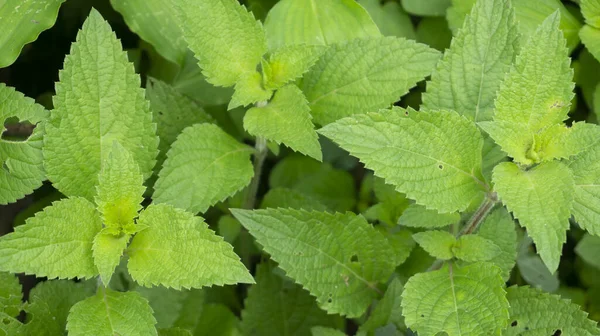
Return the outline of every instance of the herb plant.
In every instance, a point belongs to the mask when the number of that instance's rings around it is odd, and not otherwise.
[[[325,0],[122,0],[99,1],[91,8],[68,1],[8,0],[0,4],[0,67],[17,70],[29,44],[43,31],[83,13],[83,23],[62,64],[53,90],[35,101],[11,86],[0,83],[0,116],[4,126],[0,146],[0,204],[30,202],[13,220],[8,206],[0,206],[12,226],[0,241],[0,335],[439,335],[600,335],[596,320],[600,319],[600,131],[596,115],[600,110],[600,0],[580,0],[578,5],[552,0],[437,0],[433,1]],[[137,45],[125,51],[112,26],[130,28]]]

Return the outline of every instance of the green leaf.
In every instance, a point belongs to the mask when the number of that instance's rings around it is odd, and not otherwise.
[[[247,111],[244,120],[244,127],[250,134],[258,137],[262,137],[280,144],[282,143],[292,149],[321,161],[322,159],[321,147],[318,141],[318,136],[311,121],[310,109],[306,100],[301,90],[292,83],[278,90],[272,100],[267,103],[264,107],[254,107]]]
[[[22,304],[22,289],[18,279],[15,275],[10,273],[0,272],[0,312],[8,315],[11,317],[17,317],[20,312]]]
[[[67,329],[70,335],[76,336],[83,335],[111,336],[116,335],[145,336],[158,335],[155,327],[156,321],[152,315],[152,311],[146,299],[136,292],[118,292],[104,288],[100,288],[97,294],[74,305],[67,319]]]
[[[569,167],[572,171],[575,185],[573,206],[572,213],[580,226],[592,234],[600,236],[600,148],[598,145],[598,139],[595,140],[587,150],[574,157],[569,163]]]
[[[597,0],[582,0],[580,5],[581,7],[581,11],[585,19],[587,24],[593,27],[600,28],[600,2]]]
[[[318,326],[311,328],[311,335],[314,336],[343,336],[347,335],[345,333],[341,331],[336,329]]]
[[[287,83],[300,77],[314,65],[327,48],[319,45],[293,45],[282,47],[272,52],[269,56],[268,61],[262,60],[262,69],[266,88],[273,90],[279,89]]]
[[[0,82],[0,135],[0,204],[12,203],[37,189],[45,178],[42,162],[43,161],[41,148],[44,131],[43,121],[48,117],[48,113],[42,106],[37,104],[30,98],[26,97],[21,93],[12,88]],[[23,139],[17,136],[11,137],[7,127],[18,122],[22,123],[27,122],[33,126],[32,134],[27,139]],[[0,5],[0,17],[2,9]]]
[[[451,5],[451,0],[429,0],[425,1],[419,0],[403,0],[402,5],[407,12],[414,15],[421,16],[445,16],[447,8]]]
[[[236,336],[240,335],[238,328],[239,321],[236,315],[234,315],[229,308],[222,304],[209,304],[204,306],[196,327],[193,333],[194,336],[230,335],[232,336]]]
[[[443,260],[448,260],[453,258],[453,248],[456,242],[455,236],[447,232],[435,230],[431,231],[421,232],[413,234],[412,238],[426,251],[435,258]]]
[[[56,202],[26,221],[26,224],[16,227],[14,232],[0,237],[0,271],[7,271],[13,273],[19,273],[34,274],[39,277],[58,278],[88,278],[99,275],[92,257],[92,245],[94,237],[101,229],[102,225],[100,217],[93,204],[82,198],[75,197]]]
[[[324,125],[354,114],[369,112],[388,107],[398,100],[420,81],[430,74],[432,69],[439,58],[439,52],[425,45],[401,38],[389,37],[367,39],[358,39],[342,44],[332,45],[303,78],[302,88],[309,102],[312,114],[316,123]]]
[[[365,9],[353,0],[332,0],[326,1],[304,0],[281,0],[270,10],[265,21],[265,29],[270,50],[275,50],[284,46],[303,44],[310,45],[329,45],[360,38],[381,37],[379,30]]]
[[[416,39],[415,31],[410,17],[397,2],[384,2],[383,4],[378,0],[359,0],[358,3],[367,10],[373,20],[377,25],[384,36],[388,36],[405,37],[409,39]]]
[[[284,280],[280,275],[276,274],[273,265],[264,263],[257,266],[256,275],[256,284],[249,288],[242,313],[242,320],[241,329],[243,335],[308,335],[312,326],[326,326],[335,327],[342,319],[328,314],[319,308],[314,298],[300,286],[288,280]]]
[[[253,149],[238,142],[215,125],[209,124],[200,124],[186,128],[172,145],[155,186],[154,201],[158,203],[168,203],[194,213],[204,212],[211,206],[242,189],[249,183],[254,173],[250,157]]]
[[[128,269],[133,279],[144,286],[161,285],[178,289],[182,287],[186,288],[241,283],[254,283],[253,279],[233,251],[233,247],[211,231],[201,217],[196,217],[191,214],[168,205],[151,205],[139,215],[138,225],[144,225],[148,227],[136,235],[127,250],[129,257]]]
[[[560,287],[560,281],[557,273],[551,273],[538,255],[532,253],[524,255],[520,255],[516,261],[520,275],[526,283],[547,292],[554,292]]]
[[[253,15],[235,0],[218,0],[202,1],[184,0],[178,2],[181,24],[185,39],[198,60],[203,73],[209,83],[218,86],[233,86],[245,73],[254,72],[263,55],[267,49],[265,34],[261,23],[255,20]]]
[[[92,248],[93,252],[94,263],[98,269],[101,279],[105,286],[107,287],[116,268],[120,262],[123,252],[127,246],[131,237],[129,234],[114,235],[109,228],[105,228],[96,235],[94,239]]]
[[[188,52],[186,59],[180,71],[174,79],[172,84],[176,90],[198,102],[202,106],[211,106],[227,104],[230,100],[234,91],[232,87],[221,87],[215,86],[207,82],[206,78],[203,74],[192,52]]]
[[[489,261],[498,256],[503,251],[494,242],[490,240],[475,234],[468,234],[460,237],[452,247],[451,250],[453,255],[458,259],[470,262],[485,261]]]
[[[45,1],[31,0],[5,0],[0,5],[0,26],[4,27],[5,29],[0,37],[0,64],[0,68],[8,67],[16,60],[24,46],[29,43],[35,41],[41,32],[48,29],[54,25],[58,15],[59,8],[65,0],[49,0]]]
[[[477,233],[478,236],[485,238],[493,242],[501,250],[499,254],[490,261],[498,266],[502,271],[502,276],[504,280],[508,280],[512,269],[513,269],[517,255],[517,234],[515,228],[515,224],[512,218],[506,209],[502,207],[493,211],[488,215]]]
[[[403,212],[398,221],[398,224],[409,227],[430,228],[438,228],[447,226],[459,222],[460,218],[459,214],[455,212],[451,213],[439,213],[435,210],[430,210],[418,204],[412,204]]]
[[[268,208],[287,208],[321,211],[326,211],[330,209],[318,200],[311,196],[296,190],[287,188],[273,188],[268,191],[263,198],[261,204],[261,208],[265,209]]]
[[[44,163],[48,178],[59,191],[68,196],[83,196],[92,201],[96,192],[97,176],[116,139],[132,154],[144,177],[149,177],[155,162],[158,140],[155,134],[156,127],[152,122],[152,116],[139,79],[115,35],[108,24],[94,8],[71,46],[71,53],[65,58],[64,69],[59,72],[60,81],[56,85],[56,95],[52,98],[55,108],[46,127],[43,152],[45,158]]]
[[[207,113],[192,99],[179,92],[173,87],[159,80],[152,78],[148,78],[148,83],[146,91],[146,95],[150,102],[153,113],[153,118],[157,124],[157,134],[160,139],[158,147],[160,151],[157,158],[157,166],[161,166],[165,159],[167,151],[185,127],[199,123],[214,123],[214,118]]]
[[[586,47],[593,56],[598,60],[600,60],[600,28],[594,27],[586,25],[579,31],[579,36]]]
[[[554,125],[561,125],[566,118],[573,95],[573,71],[570,67],[570,62],[562,33],[558,28],[559,16],[557,12],[545,20],[523,49],[499,90],[493,122],[484,122],[480,124],[501,147],[507,153],[518,162],[526,164],[538,163],[544,159],[544,154],[539,152],[537,140],[545,135],[541,132],[549,132],[547,136],[552,136],[553,132],[547,128]]]
[[[452,264],[439,270],[415,275],[406,283],[402,298],[403,313],[407,326],[416,331],[422,336],[433,336],[444,330],[449,336],[488,335],[498,335],[501,329],[505,327],[509,317],[508,312],[509,306],[505,297],[504,282],[500,274],[500,269],[490,263],[476,263],[462,267],[458,267]]]
[[[240,106],[245,106],[259,102],[263,102],[269,100],[274,92],[263,87],[263,80],[260,73],[255,71],[253,72],[248,72],[240,78],[236,84],[234,93],[228,106],[228,110],[230,110]]]
[[[398,222],[399,218],[410,205],[410,201],[404,194],[397,192],[394,186],[389,184],[386,184],[384,179],[375,177],[373,183],[373,192],[378,202],[374,207],[378,208],[376,218],[390,226],[395,226]]]
[[[521,170],[516,164],[508,162],[499,164],[494,170],[493,177],[496,191],[502,201],[513,214],[522,226],[526,227],[528,233],[532,238],[542,259],[552,274],[558,269],[563,244],[566,240],[566,232],[569,227],[569,221],[573,202],[574,186],[573,175],[567,166],[562,163],[554,161],[543,163],[529,170]]]
[[[579,257],[581,257],[584,261],[593,266],[600,269],[600,260],[598,260],[597,256],[600,255],[600,237],[593,235],[587,234],[586,233],[576,246],[575,251]]]
[[[510,319],[512,322],[503,335],[509,336],[568,335],[589,336],[596,335],[600,335],[600,329],[597,328],[597,323],[587,318],[587,313],[581,310],[579,306],[572,303],[568,300],[561,299],[560,296],[548,294],[538,290],[526,287],[510,287],[507,291],[507,296],[510,306]]]
[[[159,54],[175,64],[181,65],[186,57],[187,46],[184,40],[182,30],[178,25],[176,8],[173,0],[163,1],[130,0],[126,1],[112,0],[110,2],[113,8],[122,15],[129,29],[141,37],[141,39],[148,42],[157,50]]]
[[[94,295],[94,283],[86,282],[76,283],[72,281],[62,280],[56,280],[41,282],[32,289],[29,296],[29,303],[26,308],[29,319],[24,326],[23,331],[25,335],[64,335],[67,322],[67,317],[71,308],[74,304]]]
[[[551,161],[557,159],[567,159],[594,146],[600,138],[600,128],[598,125],[581,122],[576,122],[570,127],[565,127],[562,125],[556,125],[549,127],[539,135],[534,135],[535,143],[534,147],[536,152],[543,161]]]
[[[427,44],[431,47],[443,52],[445,49],[449,48],[451,44],[452,34],[448,26],[447,20],[443,18],[426,17],[421,19],[416,28],[416,40],[421,43]]]
[[[428,82],[427,91],[423,98],[423,107],[429,109],[441,109],[454,110],[477,122],[491,120],[497,91],[510,67],[518,49],[518,32],[513,10],[508,0],[494,0],[490,1],[478,1],[454,39],[450,48],[445,53],[432,76],[432,80]]]
[[[393,324],[398,327],[404,327],[404,318],[402,314],[402,307],[401,305],[402,299],[401,295],[404,289],[403,285],[398,278],[394,278],[388,287],[382,299],[377,304],[365,323],[360,326],[359,332],[374,332],[377,328],[385,326],[389,324]]]
[[[180,328],[175,327],[173,328],[166,328],[158,329],[158,336],[193,336],[193,334],[188,330]]]
[[[249,231],[287,274],[317,297],[318,304],[329,313],[337,313],[351,317],[357,317],[364,313],[367,307],[379,292],[376,284],[387,280],[395,266],[393,258],[377,258],[382,255],[392,255],[393,251],[388,241],[361,216],[357,216],[351,213],[342,214],[288,209],[247,210],[233,209],[232,213]]]
[[[168,328],[173,326],[181,316],[186,300],[198,293],[193,293],[201,290],[177,290],[160,286],[150,288],[138,286],[134,289],[148,300],[149,304],[153,311],[153,315],[157,321],[156,328]]]
[[[366,167],[374,171],[375,175],[381,177],[419,204],[443,213],[465,210],[475,198],[480,197],[485,185],[481,176],[481,155],[483,143],[482,137],[475,125],[464,117],[450,111],[418,112],[396,108],[390,111],[358,115],[340,120],[321,129],[319,133],[329,137],[362,161]]]

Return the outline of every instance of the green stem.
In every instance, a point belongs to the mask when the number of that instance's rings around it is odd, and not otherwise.
[[[248,209],[253,209],[255,206],[258,188],[259,187],[262,173],[262,168],[268,152],[267,147],[267,140],[261,137],[257,137],[255,145],[254,162],[254,175],[247,190],[246,196],[243,204],[243,208]]]

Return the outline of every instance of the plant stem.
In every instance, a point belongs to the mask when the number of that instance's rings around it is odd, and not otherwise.
[[[247,190],[246,196],[243,204],[243,208],[248,209],[253,209],[255,206],[257,193],[261,178],[262,172],[262,168],[268,152],[267,149],[267,143],[266,139],[261,137],[257,137],[255,145],[254,162],[254,175]]]

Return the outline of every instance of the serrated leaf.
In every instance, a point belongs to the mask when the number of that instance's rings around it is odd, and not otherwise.
[[[404,327],[404,318],[402,314],[402,307],[401,305],[402,299],[401,295],[404,289],[403,285],[398,278],[394,278],[388,287],[382,299],[377,304],[365,323],[360,326],[359,332],[375,332],[376,329],[383,327],[389,324],[393,324],[398,327]]]
[[[137,234],[133,239],[127,250],[129,256],[128,269],[133,279],[144,286],[161,285],[177,289],[182,288],[199,288],[205,286],[244,283],[253,283],[253,279],[239,259],[233,251],[233,247],[211,231],[201,217],[196,217],[189,213],[171,206],[158,204],[150,206],[140,214],[137,225],[144,225],[148,227]]]
[[[22,289],[18,279],[15,275],[10,273],[0,272],[0,313],[4,313],[11,317],[17,317],[20,312],[22,304]]]
[[[496,192],[501,200],[514,215],[521,225],[525,227],[535,243],[539,254],[551,273],[555,272],[559,264],[563,244],[566,240],[566,232],[569,226],[569,220],[573,202],[574,186],[573,175],[567,166],[562,163],[554,161],[543,163],[526,171],[520,169],[516,164],[508,162],[499,164],[494,170],[493,177]]]
[[[502,251],[494,242],[490,240],[475,234],[468,234],[460,237],[452,247],[451,250],[453,255],[458,259],[470,262],[485,261],[489,261],[498,256]]]
[[[378,27],[381,32],[384,36],[389,36],[404,37],[410,39],[416,39],[415,31],[410,17],[397,2],[386,2],[382,4],[379,0],[359,0],[358,3],[367,10],[369,14]]]
[[[433,231],[426,231],[413,234],[412,238],[426,251],[435,258],[443,260],[447,260],[452,259],[454,255],[452,250],[456,242],[455,236],[447,232],[435,230]]]
[[[423,107],[429,109],[446,109],[456,111],[477,122],[491,120],[497,91],[512,63],[518,48],[518,32],[513,10],[508,0],[495,0],[491,1],[478,1],[465,21],[462,28],[453,40],[451,47],[445,53],[427,86],[427,91],[423,97]]]
[[[194,213],[203,212],[213,205],[240,190],[249,183],[254,173],[250,157],[253,149],[238,142],[215,125],[209,124],[201,124],[191,126],[185,129],[173,144],[167,155],[163,168],[155,185],[154,201],[158,203],[167,203]]]
[[[367,38],[381,36],[379,30],[367,12],[353,0],[333,0],[325,1],[303,0],[281,0],[269,12],[265,21],[265,28],[270,51],[286,46],[302,44],[311,45],[329,45],[358,38]]]
[[[493,122],[484,122],[480,124],[503,150],[520,163],[528,164],[537,163],[544,159],[544,154],[538,152],[536,146],[536,139],[539,133],[554,125],[561,125],[566,118],[573,95],[573,71],[570,67],[570,63],[564,37],[558,27],[560,18],[557,11],[545,20],[522,50],[499,90],[495,105],[496,109],[494,115]]]
[[[227,109],[230,110],[241,106],[245,106],[259,102],[267,102],[271,97],[274,91],[263,88],[263,79],[260,73],[256,71],[252,72],[249,72],[242,76],[235,85],[235,90]]]
[[[398,108],[390,111],[358,115],[340,120],[319,130],[320,133],[330,138],[359,159],[378,176],[384,179],[419,204],[443,213],[465,210],[474,199],[480,196],[485,187],[481,174],[481,154],[483,143],[482,137],[475,125],[467,119],[454,112],[444,111],[426,112],[403,112]]]
[[[327,206],[316,199],[308,195],[296,190],[287,188],[273,188],[268,191],[263,198],[261,205],[261,209],[272,208],[287,208],[321,211],[326,211],[330,209]]]
[[[121,233],[120,235],[113,235],[108,228],[105,228],[96,235],[94,239],[92,248],[93,252],[94,263],[98,270],[101,279],[106,287],[109,283],[115,269],[118,265],[131,236],[128,234]]]
[[[158,335],[155,327],[156,321],[152,315],[152,311],[146,299],[136,292],[118,292],[104,288],[100,288],[97,294],[76,304],[72,307],[69,315],[67,319],[67,329],[70,335],[76,336],[83,335],[111,336],[116,335],[145,336]]]
[[[71,46],[71,53],[65,58],[64,67],[59,74],[60,81],[56,84],[56,95],[52,98],[55,108],[46,127],[43,150],[45,167],[48,178],[59,191],[68,196],[83,196],[91,201],[96,193],[97,176],[115,140],[132,154],[145,178],[149,177],[155,162],[158,140],[155,134],[156,127],[152,122],[152,116],[139,79],[115,35],[108,24],[94,8]]]
[[[263,263],[257,266],[256,275],[256,284],[249,288],[242,313],[241,331],[243,335],[308,335],[312,326],[327,326],[334,327],[340,324],[341,318],[329,315],[318,307],[314,298],[300,286],[275,274],[273,265]]]
[[[418,0],[403,0],[402,5],[405,10],[411,14],[419,16],[445,16],[447,8],[451,5],[451,0],[430,0],[426,1]]]
[[[24,46],[29,43],[35,41],[41,32],[48,29],[54,25],[58,15],[59,8],[65,0],[50,0],[46,1],[32,0],[5,0],[0,5],[0,26],[6,27],[0,39],[0,49],[2,52],[0,55],[0,68],[8,67],[16,60]]]
[[[287,209],[248,210],[232,209],[232,213],[249,231],[287,274],[316,296],[320,307],[331,313],[338,313],[351,317],[359,317],[379,292],[377,284],[388,279],[395,265],[391,258],[375,258],[381,255],[392,255],[393,251],[387,240],[362,217],[349,213],[343,214]],[[354,238],[361,236],[360,241]]]
[[[498,266],[502,271],[503,280],[508,280],[512,269],[513,269],[517,255],[517,234],[515,228],[515,224],[511,216],[505,208],[499,208],[488,215],[476,234],[491,241],[502,250],[500,253],[490,261]]]
[[[26,221],[26,224],[16,227],[14,232],[0,237],[0,271],[6,271],[16,273],[34,274],[39,277],[58,278],[89,278],[99,274],[92,257],[92,245],[94,237],[102,228],[100,217],[93,204],[82,198],[76,197],[56,202]]]
[[[452,264],[439,270],[415,275],[406,283],[402,298],[402,306],[406,324],[410,328],[423,336],[433,336],[444,330],[449,336],[488,335],[498,335],[505,326],[508,319],[508,302],[505,297],[504,282],[500,274],[500,269],[490,263],[476,263],[462,267],[458,267]]]
[[[425,45],[401,38],[389,37],[367,39],[358,39],[342,44],[332,45],[303,78],[302,89],[308,99],[312,114],[316,123],[324,125],[354,114],[369,112],[388,107],[398,100],[420,81],[430,74],[432,69],[439,58],[439,52]]]
[[[148,42],[157,50],[159,54],[175,64],[181,65],[185,59],[187,46],[184,40],[182,31],[177,22],[177,13],[175,5],[172,0],[164,1],[130,0],[126,1],[110,0],[112,7],[123,16],[128,28],[140,36],[141,39]]]
[[[42,139],[44,132],[43,122],[48,118],[48,113],[43,107],[13,88],[0,83],[0,121],[1,125],[0,152],[0,204],[12,203],[30,193],[41,186],[45,176],[42,163]],[[11,137],[10,132],[5,126],[10,126],[11,122],[27,122],[33,126],[32,134],[25,140],[18,137]],[[0,17],[2,9],[0,5]]]
[[[600,60],[600,28],[594,27],[586,25],[579,31],[579,36],[586,47],[589,51],[596,59],[596,60]]]
[[[278,89],[290,81],[300,77],[313,66],[322,54],[326,51],[326,47],[318,45],[293,45],[281,47],[275,50],[269,55],[268,61],[262,60],[262,69],[266,88],[273,90]]]
[[[398,224],[409,227],[430,228],[438,228],[447,226],[456,223],[460,220],[460,216],[457,212],[449,213],[439,213],[435,210],[431,210],[417,204],[411,204],[402,214],[398,220]]]
[[[254,107],[247,111],[244,118],[244,128],[252,135],[265,138],[280,144],[282,143],[292,149],[321,161],[322,159],[321,147],[318,141],[318,136],[311,121],[310,109],[306,100],[301,90],[292,83],[278,90],[271,101],[270,101],[263,107]]]
[[[573,195],[574,199],[572,213],[580,226],[592,234],[600,236],[600,148],[596,140],[589,148],[572,159],[569,163],[569,167],[572,171],[575,185],[574,193]]]
[[[184,0],[178,2],[180,19],[185,39],[198,60],[203,73],[206,77],[208,82],[217,86],[233,86],[245,73],[254,72],[263,55],[267,49],[265,34],[261,23],[255,20],[253,15],[235,0],[216,0],[204,1]]]
[[[534,135],[535,143],[534,145],[535,151],[542,161],[551,161],[557,159],[567,159],[594,146],[600,138],[600,128],[598,125],[581,122],[576,122],[570,127],[565,127],[562,125],[555,125],[547,128],[539,134]]]
[[[507,296],[510,306],[510,319],[512,322],[503,335],[512,336],[572,335],[585,336],[600,335],[600,329],[597,328],[597,323],[587,318],[587,313],[581,310],[579,306],[572,303],[568,300],[561,299],[560,296],[548,294],[538,290],[526,287],[510,287],[507,291]]]

